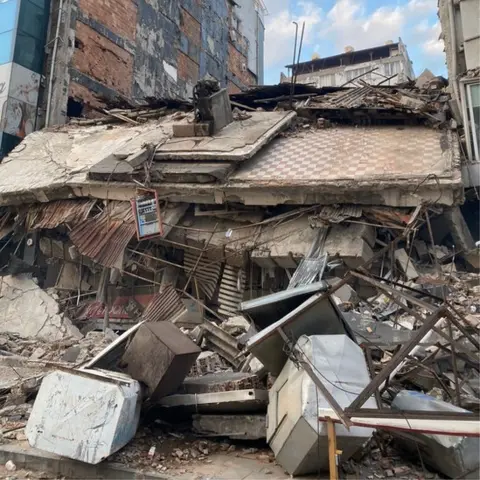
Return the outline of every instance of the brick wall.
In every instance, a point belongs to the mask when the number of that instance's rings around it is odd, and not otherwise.
[[[74,100],[82,102],[85,105],[81,114],[89,118],[93,118],[98,117],[103,115],[92,107],[99,109],[106,108],[106,105],[102,102],[88,89],[82,85],[72,81],[69,86],[68,96],[73,98]]]
[[[131,94],[133,74],[133,56],[129,53],[118,46],[83,23],[77,22],[76,31],[76,39],[78,47],[75,51],[73,59],[73,67],[88,76],[98,81],[104,85],[127,96]]]
[[[240,93],[242,90],[236,85],[231,81],[228,81],[227,87],[227,91],[229,94],[233,94]]]
[[[190,58],[190,57],[179,51],[178,54],[178,77],[188,83],[194,85],[198,81],[199,77],[199,65]]]
[[[106,27],[114,33],[130,40],[135,40],[137,18],[137,6],[135,1],[131,0],[79,0],[79,6],[82,11]]]
[[[256,84],[256,79],[255,75],[248,70],[247,65],[247,58],[243,54],[238,51],[232,43],[229,43],[228,50],[228,69],[231,74],[242,84],[246,86]]]
[[[201,26],[200,22],[196,19],[188,12],[184,8],[180,8],[180,29],[193,44],[197,46],[201,46]]]

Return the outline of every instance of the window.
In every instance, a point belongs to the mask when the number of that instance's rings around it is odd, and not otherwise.
[[[480,83],[475,84],[466,84],[467,94],[467,104],[469,121],[474,153],[474,158],[478,161],[480,161],[479,147],[480,139]]]
[[[45,41],[46,29],[48,20],[47,15],[48,11],[44,8],[41,8],[30,1],[32,0],[22,0],[19,17],[18,30],[35,38],[42,41]]]
[[[396,63],[387,63],[384,65],[384,69],[385,75],[389,77],[394,75],[398,73],[398,64]]]
[[[35,72],[42,74],[44,53],[44,41],[35,38],[22,32],[18,31],[15,46],[15,51],[13,60],[20,65]]]

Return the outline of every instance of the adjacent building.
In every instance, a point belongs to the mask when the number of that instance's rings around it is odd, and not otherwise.
[[[2,137],[1,150],[4,156],[29,132],[47,125],[63,124],[71,116],[91,116],[111,103],[140,104],[148,98],[190,99],[197,80],[207,77],[215,77],[231,94],[263,81],[264,6],[261,0],[1,0],[0,5],[0,114]]]
[[[464,168],[464,180],[467,186],[480,186],[480,45],[480,0],[463,0],[456,2],[452,0],[440,0],[438,12],[441,24],[446,56],[448,74],[451,93],[456,104],[455,112],[457,121],[464,126],[465,136],[465,150],[467,158],[467,162]]]
[[[43,70],[43,59],[47,32],[49,13],[49,0],[2,0],[0,4],[0,150],[7,153],[20,142],[23,137],[35,130],[39,92]]]
[[[415,78],[411,60],[409,58],[406,46],[400,38],[397,44],[389,41],[383,45],[356,51],[352,46],[345,47],[345,53],[324,58],[314,55],[311,61],[302,62],[297,65],[287,65],[288,69],[296,76],[296,83],[312,84],[318,87],[336,87],[344,85],[358,77],[370,84],[394,85]],[[282,76],[281,81],[289,82],[291,77]]]

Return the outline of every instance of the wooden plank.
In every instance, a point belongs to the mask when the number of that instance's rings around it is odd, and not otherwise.
[[[327,423],[328,439],[328,448],[329,466],[330,480],[338,480],[337,456],[336,435],[335,428],[335,424],[331,417],[326,418]]]

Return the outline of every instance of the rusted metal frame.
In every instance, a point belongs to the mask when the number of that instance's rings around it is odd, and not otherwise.
[[[430,240],[432,248],[436,247],[435,246],[435,243],[429,215],[428,213],[428,209],[423,213],[425,213],[425,217],[427,226],[427,229],[429,233]],[[438,260],[435,254],[433,254],[435,265],[437,272],[441,270],[439,264]]]
[[[372,380],[375,378],[375,370],[372,357],[370,345],[369,347],[368,345],[364,347],[366,360],[367,360],[367,365],[370,372],[370,376]],[[380,409],[382,406],[381,396],[379,391],[377,388],[375,391],[375,396],[378,408]]]
[[[346,82],[339,87],[340,88],[344,87],[350,83],[351,83],[365,75],[366,75],[375,71],[380,67],[376,67],[374,68],[357,76]]]
[[[352,271],[351,274],[356,277],[361,279],[371,284],[384,291],[392,293],[392,295],[397,296],[397,295],[404,298],[411,303],[416,305],[427,310],[427,311],[432,312],[436,310],[439,307],[425,302],[405,292],[401,292],[391,286],[386,285],[377,280],[356,271]]]
[[[448,317],[456,328],[475,346],[475,348],[480,350],[480,343],[476,340],[474,336],[470,334],[466,328],[461,323],[450,311],[447,311],[447,315]],[[451,309],[463,320],[463,317],[454,309],[453,308],[450,303],[447,303],[448,307]]]
[[[395,297],[388,292],[385,291],[384,294],[393,301],[401,308],[407,313],[415,317],[422,325],[425,321],[423,317],[412,309],[398,301]],[[439,328],[437,327],[433,327],[432,330],[443,338],[449,342],[457,344],[457,348],[463,351],[468,354],[470,352],[466,348],[461,345],[456,343],[455,341],[450,339],[448,335]]]
[[[457,353],[458,357],[462,359],[466,362],[473,368],[480,372],[480,366],[477,358],[472,358],[470,355],[471,352],[469,352],[462,351]],[[452,354],[451,353],[450,349],[446,346],[445,345],[437,344],[438,348],[444,352],[448,354]]]
[[[417,293],[422,296],[430,298],[439,302],[446,303],[444,298],[437,296],[423,290],[419,290],[394,280],[382,278],[374,274],[369,274],[370,277],[379,281],[383,281],[395,286],[396,286],[414,293]]]
[[[308,360],[301,349],[295,349],[292,341],[285,332],[281,326],[277,330],[285,343],[289,351],[295,356],[295,360],[299,363],[316,386],[321,392],[334,412],[337,414],[342,424],[349,430],[350,426],[352,425],[350,421],[339,404],[322,382],[319,377],[314,371]]]
[[[432,373],[435,378],[440,385],[454,403],[455,399],[450,390],[443,381],[434,369],[412,357],[408,356],[408,360],[417,365],[414,369],[409,372],[398,379],[398,383],[402,383],[403,380],[407,379],[415,374],[419,369],[424,369]],[[437,354],[438,350],[433,353]]]
[[[214,227],[207,241],[199,255],[193,268],[189,274],[187,281],[183,290],[183,293],[185,293],[197,269],[204,254],[207,250],[210,243],[215,233],[218,226],[218,222],[217,222]]]
[[[448,335],[450,338],[451,350],[452,364],[454,376],[455,392],[456,399],[458,407],[461,407],[461,402],[460,389],[458,373],[457,364],[457,357],[454,343],[453,338],[452,324],[450,316],[448,317],[447,321]]]
[[[132,249],[126,249],[131,253],[136,254],[152,260],[172,266],[181,269],[185,270],[186,268],[185,266],[157,257]]]
[[[387,380],[393,371],[419,343],[423,338],[432,328],[436,323],[445,313],[446,307],[442,306],[429,317],[425,320],[424,324],[417,330],[411,340],[402,346],[395,356],[390,361],[387,366],[382,369],[379,373],[365,388],[352,403],[347,409],[350,417],[350,411],[356,410],[360,408],[380,386],[383,382]]]

